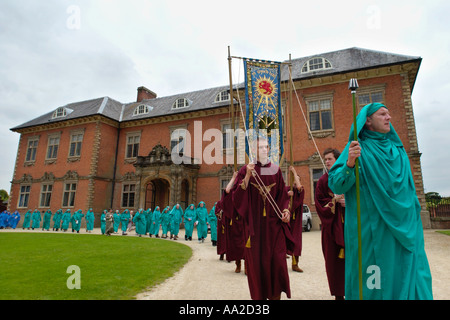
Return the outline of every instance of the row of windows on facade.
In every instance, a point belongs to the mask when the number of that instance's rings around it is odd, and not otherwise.
[[[129,184],[123,184],[122,189],[121,207],[126,208],[133,208],[135,205],[136,186],[133,182]],[[64,183],[62,203],[61,207],[74,207],[77,188],[77,182],[70,182],[68,183]],[[42,208],[50,208],[53,190],[53,184],[41,184],[39,207]],[[18,204],[18,208],[28,208],[31,190],[31,185],[21,185],[20,190]],[[317,182],[324,173],[323,168],[311,168],[312,180],[311,188],[315,191]],[[220,194],[221,194],[230,180],[226,178],[220,180]],[[283,176],[286,178],[286,172],[283,172]]]
[[[309,120],[310,131],[314,131],[329,130],[333,129],[332,110],[332,97],[328,97],[320,99],[307,101]],[[131,134],[127,136],[126,154],[126,158],[135,158],[139,155],[140,133],[135,134]],[[358,102],[360,107],[372,102],[383,102],[383,91],[375,91],[358,95]],[[81,147],[83,138],[83,134],[72,134],[69,150],[69,157],[79,157],[81,154]],[[186,133],[185,129],[179,129],[175,139],[171,134],[171,141],[170,150],[174,150],[178,152],[183,152]],[[47,150],[46,159],[57,159],[60,137],[56,137],[49,137]],[[39,138],[29,139],[26,158],[26,162],[35,161]],[[232,129],[230,124],[222,124],[223,140],[223,144],[224,148],[232,148],[232,139],[228,138],[227,130]]]
[[[74,207],[77,188],[77,183],[75,182],[64,183],[62,202],[61,207],[67,207],[69,208]],[[135,184],[124,184],[122,191],[122,202],[121,200],[122,207],[134,207],[135,191]],[[48,208],[51,206],[51,202],[53,190],[53,184],[41,184],[40,197],[39,204],[39,208]],[[27,208],[29,204],[30,197],[31,191],[31,185],[22,185],[21,184],[17,208]]]
[[[69,148],[69,152],[68,154],[69,158],[75,158],[81,156],[81,149],[83,137],[83,134],[72,134],[70,143]],[[60,140],[60,136],[50,136],[48,139],[47,149],[46,156],[46,160],[51,160],[57,158],[59,148]],[[33,137],[28,140],[27,151],[25,159],[26,162],[34,162],[36,159],[36,155],[39,141],[39,137]]]

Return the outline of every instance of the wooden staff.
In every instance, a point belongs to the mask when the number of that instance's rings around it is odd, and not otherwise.
[[[234,102],[233,95],[232,74],[232,58],[230,54],[230,46],[228,46],[228,56],[229,76],[230,88],[230,92],[229,97],[230,95],[230,103],[231,113],[232,115],[231,126],[233,134],[232,138],[233,140],[234,160],[234,172],[238,171],[237,170],[237,149],[236,142],[235,125],[235,121]]]
[[[289,138],[290,148],[289,146],[290,154],[290,158],[289,162],[290,166],[293,166],[293,152],[292,131],[293,106],[292,92],[293,88],[292,81],[292,72],[291,54],[289,54],[289,66],[288,64],[289,72],[289,99],[288,97],[289,103]],[[294,178],[293,173],[289,169],[290,175],[290,191],[293,191],[293,186]],[[290,199],[290,210],[293,211],[293,195]]]
[[[359,299],[363,301],[363,292],[362,269],[362,252],[361,229],[360,190],[359,181],[359,160],[360,159],[356,158],[355,165],[356,189],[357,216],[358,242],[358,255],[359,277]],[[357,116],[355,96],[358,88],[358,84],[357,79],[350,79],[349,84],[349,90],[351,90],[353,105],[353,121],[354,137],[354,141],[358,141],[357,122]]]

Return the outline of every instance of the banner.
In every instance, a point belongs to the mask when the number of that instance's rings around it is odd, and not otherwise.
[[[246,152],[250,159],[255,159],[256,154],[251,145],[258,135],[266,137],[268,140],[270,148],[270,156],[271,162],[279,165],[284,151],[283,144],[283,132],[281,108],[281,87],[280,83],[281,73],[280,62],[275,62],[244,59],[245,79],[246,120],[246,127],[248,130],[248,143],[246,140]]]

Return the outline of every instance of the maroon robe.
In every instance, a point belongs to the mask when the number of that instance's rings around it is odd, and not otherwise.
[[[286,259],[287,245],[292,246],[292,237],[289,230],[289,226],[279,218],[268,199],[264,201],[255,178],[251,177],[245,189],[243,181],[248,166],[244,165],[239,171],[237,178],[237,186],[233,192],[233,203],[239,214],[243,217],[246,243],[244,253],[247,270],[247,276],[251,298],[255,300],[278,298],[284,291],[289,299],[291,296],[288,271]],[[262,167],[259,162],[254,166],[256,171],[266,187],[270,189],[271,194],[281,212],[289,207],[289,200],[282,174],[278,166],[269,163]]]
[[[291,210],[290,228],[293,240],[294,240],[294,246],[293,250],[288,250],[287,254],[297,256],[295,257],[301,256],[302,246],[303,213],[304,189],[302,186],[300,191],[295,187],[293,187],[293,197],[292,204],[293,210]],[[290,191],[290,187],[288,185],[285,190]]]
[[[317,184],[315,196],[315,206],[322,224],[322,249],[324,257],[327,276],[331,295],[336,296],[345,296],[345,259],[339,257],[339,253],[344,247],[344,223],[345,209],[340,203],[333,200],[334,195],[328,186],[328,173],[325,173],[319,180]]]
[[[225,227],[225,231],[226,261],[238,261],[244,259],[244,255],[245,237],[243,220],[238,214],[236,210],[233,205],[232,198],[232,194],[233,190],[237,187],[236,183],[228,194],[224,191],[222,196],[221,203],[223,214],[222,216],[224,221],[223,223],[227,225]]]
[[[215,213],[217,218],[217,245],[216,247],[218,256],[219,255],[224,255],[226,252],[226,225],[227,225],[225,220],[226,218],[223,214],[223,213],[222,199],[216,203],[215,209]]]

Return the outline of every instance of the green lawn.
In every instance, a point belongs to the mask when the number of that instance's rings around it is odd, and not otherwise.
[[[450,230],[447,230],[443,231],[436,231],[439,233],[445,234],[450,236]]]
[[[171,276],[187,262],[192,254],[192,250],[187,246],[171,241],[130,236],[113,236],[70,234],[17,233],[0,233],[0,300],[14,299],[25,300],[35,299],[46,300],[83,300],[132,299],[138,293],[165,280]],[[67,273],[67,268],[72,265],[78,266],[80,271],[80,289],[68,289],[67,283],[69,277],[75,277],[74,271]]]

